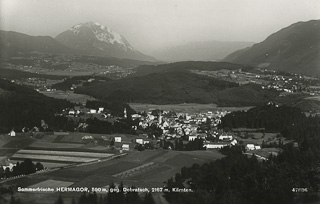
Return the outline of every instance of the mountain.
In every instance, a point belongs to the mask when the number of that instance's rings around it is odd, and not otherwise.
[[[158,50],[151,53],[154,57],[161,60],[173,62],[194,60],[195,61],[213,61],[220,60],[224,58],[231,53],[237,50],[252,46],[255,43],[249,42],[233,42],[211,41],[206,42],[194,42],[164,49]]]
[[[130,75],[131,77],[142,76],[143,76],[154,73],[172,72],[183,71],[197,70],[208,71],[216,71],[225,69],[226,70],[235,70],[239,69],[246,70],[252,70],[253,68],[254,67],[224,62],[196,61],[182,61],[184,62],[179,62],[163,64],[153,65],[142,65],[136,68],[136,72]]]
[[[299,22],[282,29],[266,38],[263,42],[258,43],[249,48],[236,51],[225,58],[224,61],[235,63],[252,65],[271,69],[308,75],[315,75],[320,76],[320,20],[312,20],[307,22]]]
[[[50,53],[72,53],[81,54],[81,52],[69,48],[57,42],[54,38],[47,36],[31,36],[24,34],[16,32],[10,31],[4,31],[0,30],[0,58],[5,58],[13,56],[19,53],[29,53],[33,52]]]
[[[145,61],[156,61],[156,59],[152,57],[145,55],[138,51],[134,49],[124,37],[105,26],[95,22],[88,22],[73,26],[72,28],[57,35],[55,39],[62,44],[70,48],[84,51],[88,55],[100,56],[107,57],[112,57],[130,59],[140,60]]]

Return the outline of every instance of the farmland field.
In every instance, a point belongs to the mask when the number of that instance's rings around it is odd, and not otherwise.
[[[75,152],[57,151],[37,150],[29,150],[24,149],[20,150],[16,153],[23,154],[27,154],[44,155],[56,155],[65,156],[82,157],[88,157],[101,158],[108,157],[112,156],[112,154],[102,153],[82,152]]]
[[[53,162],[49,161],[51,162],[41,161],[41,163],[44,167],[49,169],[54,168],[58,168],[68,166],[71,164],[67,162],[56,162],[58,163]],[[23,159],[12,159],[10,160],[14,162],[18,162],[20,163],[24,161]],[[35,160],[34,163],[36,162]]]
[[[29,154],[21,154],[17,153],[12,157],[13,161],[15,159],[30,159],[34,161],[45,161],[62,162],[75,163],[90,162],[98,160],[97,158],[79,157],[66,156],[48,155]]]
[[[40,139],[40,141],[36,141],[30,145],[28,146],[30,147],[39,148],[43,149],[43,147],[50,148],[79,148],[84,146],[84,144],[65,143],[57,143],[41,141]]]
[[[73,184],[73,182],[68,182],[64,181],[54,180],[48,179],[48,180],[34,184],[35,185],[28,186],[32,188],[32,187],[37,188],[37,187],[42,188],[40,187],[44,188],[51,187],[49,188],[63,187],[67,187]]]
[[[55,90],[57,91],[49,91],[51,92],[45,91],[44,91],[39,92],[49,97],[51,97],[59,99],[63,99],[67,100],[71,102],[78,103],[86,103],[87,100],[96,100],[96,99],[90,96],[82,94],[77,94],[70,91],[64,92],[66,91]]]
[[[1,135],[0,138],[0,156],[9,156],[9,157],[19,150],[20,149],[28,146],[34,142],[34,139],[32,139],[29,137],[24,136],[14,137],[10,137],[6,135]]]
[[[145,188],[159,187],[163,187],[165,181],[180,171],[183,166],[190,166],[194,163],[201,164],[205,162],[209,162],[223,157],[223,155],[216,151],[192,151],[188,152],[180,151],[154,150],[146,150],[141,152],[137,151],[131,151],[125,156],[105,161],[96,162],[94,163],[82,164],[79,166],[71,166],[67,168],[59,169],[53,171],[43,172],[40,174],[31,175],[3,183],[7,184],[13,183],[19,186],[34,186],[42,184],[45,185],[45,182],[49,180],[67,182],[67,184],[72,183],[71,187],[107,187],[111,182],[118,183],[123,182],[125,186],[147,187]],[[131,176],[117,177],[113,175],[133,169],[138,169]],[[65,201],[71,200],[72,196],[79,195],[74,193],[63,193],[62,195]],[[22,150],[21,156],[23,153],[34,153],[37,151],[31,150]],[[148,163],[153,165],[145,167],[142,172],[137,168],[143,167]],[[29,194],[17,193],[22,199]],[[49,153],[52,151],[42,150],[41,153]],[[39,157],[39,154],[33,154]],[[47,204],[44,202],[38,202],[40,203]],[[56,157],[60,155],[52,155]]]
[[[114,154],[102,153],[87,152],[67,151],[57,151],[39,150],[35,150],[24,149],[20,150],[11,157],[11,160],[16,162],[21,161],[25,159],[30,159],[35,162],[41,162],[44,166],[46,168],[54,168],[61,167],[72,164],[97,161],[102,158],[107,158],[113,155]]]
[[[139,111],[149,111],[153,110],[158,109],[169,111],[181,112],[196,113],[212,111],[222,111],[220,110],[226,111],[230,111],[247,110],[253,107],[219,107],[215,104],[199,104],[193,103],[175,104],[161,105],[149,104],[131,103],[129,104],[134,110]]]

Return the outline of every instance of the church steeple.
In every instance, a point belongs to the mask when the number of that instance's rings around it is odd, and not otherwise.
[[[127,112],[125,107],[124,110],[124,118],[127,118]]]

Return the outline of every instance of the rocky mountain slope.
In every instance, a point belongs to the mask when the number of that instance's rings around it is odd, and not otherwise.
[[[155,61],[155,58],[145,55],[138,51],[134,49],[124,37],[107,27],[98,23],[94,22],[88,22],[73,26],[72,28],[57,35],[55,39],[62,44],[70,48],[80,50],[89,55],[101,56],[106,57],[112,57],[130,59],[140,60],[147,61]]]
[[[256,44],[249,48],[236,51],[225,58],[224,61],[242,64],[246,64],[251,65],[283,71],[303,74],[308,75],[315,75],[320,76],[320,20],[312,20],[307,22],[299,22],[291,25],[269,36],[262,42]]]

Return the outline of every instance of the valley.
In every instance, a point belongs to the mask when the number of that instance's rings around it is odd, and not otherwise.
[[[319,19],[306,22],[299,22],[276,32],[260,43],[210,41],[184,45],[158,53],[160,60],[139,51],[130,44],[126,38],[104,25],[93,21],[77,24],[53,37],[45,36],[33,36],[11,31],[0,31],[0,203],[25,204],[61,204],[65,203],[80,204],[129,204],[134,197],[134,204],[199,203],[253,203],[311,203],[320,199],[320,173],[319,168],[320,136],[320,81],[318,77],[319,47]],[[128,188],[143,190],[138,192],[124,192]],[[305,193],[297,192],[301,187]],[[163,62],[162,58],[173,63]]]

